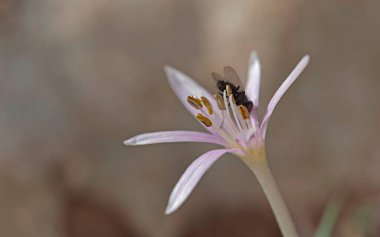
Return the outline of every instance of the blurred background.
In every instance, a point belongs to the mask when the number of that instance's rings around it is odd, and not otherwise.
[[[270,164],[302,236],[308,237],[312,235],[329,200],[336,198],[343,204],[333,236],[348,237],[380,236],[380,79],[380,27],[380,2],[375,0],[356,1],[352,0],[314,1],[288,0],[183,1],[167,0],[154,1],[118,0],[0,0],[0,236],[77,237],[124,237],[275,236],[280,234],[269,206],[255,178],[241,161],[232,156],[225,156],[211,168],[184,206],[171,216],[165,216],[164,212],[170,192],[186,167],[198,156],[213,146],[198,144],[169,144],[134,147],[125,147],[121,141],[143,132],[180,129],[203,130],[182,106],[168,85],[162,69],[166,63],[187,73],[208,89],[216,90],[209,72],[222,70],[223,66],[231,64],[245,80],[249,53],[256,49],[262,63],[261,114],[275,91],[303,55],[310,54],[311,60],[309,66],[280,102],[271,119],[267,136],[267,151]]]

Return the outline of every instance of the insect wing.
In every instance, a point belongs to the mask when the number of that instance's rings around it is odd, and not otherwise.
[[[228,81],[237,87],[238,86],[240,86],[240,88],[245,88],[241,85],[243,85],[236,71],[230,66],[225,66],[223,71],[225,80]]]
[[[212,72],[211,75],[212,77],[216,82],[221,81],[225,81],[225,80],[222,75],[218,74],[219,73]]]

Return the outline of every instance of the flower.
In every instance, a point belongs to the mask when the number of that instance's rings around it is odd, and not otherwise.
[[[141,134],[124,141],[125,145],[140,145],[173,142],[197,142],[217,144],[224,148],[209,151],[197,158],[186,170],[171,193],[165,213],[170,214],[179,208],[187,198],[205,173],[213,164],[216,160],[226,153],[232,153],[244,159],[244,157],[258,157],[258,162],[260,162],[260,152],[264,152],[264,141],[269,120],[275,107],[283,95],[304,69],[308,63],[309,59],[308,55],[304,56],[276,92],[270,101],[262,121],[260,122],[257,114],[259,103],[260,69],[260,64],[256,52],[253,52],[250,58],[248,78],[245,88],[245,94],[247,99],[251,102],[251,106],[246,105],[237,100],[236,94],[239,88],[234,87],[233,83],[226,85],[225,90],[213,96],[189,77],[183,73],[169,66],[164,67],[171,87],[180,100],[184,105],[208,131],[208,133],[189,131],[166,131]],[[228,81],[237,76],[234,70],[229,67],[224,67],[224,76],[217,74],[213,74],[213,77]]]

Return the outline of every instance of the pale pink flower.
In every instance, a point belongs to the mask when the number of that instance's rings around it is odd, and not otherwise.
[[[166,66],[165,70],[170,86],[183,104],[201,123],[208,131],[208,133],[189,131],[165,131],[138,135],[123,142],[127,145],[141,145],[172,142],[197,142],[217,144],[224,148],[209,151],[197,158],[186,170],[172,191],[165,213],[169,214],[177,210],[190,194],[206,171],[211,167],[216,160],[226,153],[232,153],[240,157],[244,157],[257,152],[264,148],[264,141],[269,120],[277,103],[291,85],[301,73],[309,62],[309,56],[305,55],[276,92],[270,101],[264,116],[260,123],[257,114],[259,103],[260,71],[260,64],[256,53],[252,52],[249,64],[248,79],[245,88],[246,95],[249,100],[253,102],[253,109],[249,114],[244,108],[237,106],[232,95],[228,91],[224,91],[222,96],[216,99],[206,90],[185,74],[171,67]]]

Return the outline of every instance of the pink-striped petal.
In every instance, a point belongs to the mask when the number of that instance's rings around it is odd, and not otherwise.
[[[206,171],[212,166],[214,162],[224,154],[228,152],[235,153],[240,151],[236,149],[218,149],[216,150],[212,150],[202,155],[195,160],[186,170],[176,185],[171,194],[169,200],[168,205],[165,212],[166,214],[170,214],[177,210],[180,207],[190,194]]]
[[[181,142],[194,142],[209,143],[216,144],[224,146],[226,144],[220,138],[214,135],[206,133],[190,131],[163,131],[161,132],[157,132],[141,134],[124,141],[124,145],[143,145],[160,143]]]
[[[263,137],[265,137],[266,131],[268,124],[270,118],[272,114],[275,107],[281,98],[288,89],[298,77],[307,65],[309,61],[309,56],[305,55],[293,70],[280,87],[276,92],[269,103],[267,109],[260,127],[261,131],[262,131]]]
[[[187,97],[190,96],[199,97],[203,96],[207,98],[211,103],[213,108],[218,108],[216,102],[213,97],[209,92],[188,76],[182,72],[169,66],[165,66],[164,70],[165,70],[169,83],[171,87],[177,96],[183,104],[193,115],[199,112],[194,108],[187,102]],[[213,133],[214,131],[210,128],[205,128]],[[219,113],[219,110],[214,109],[214,113]]]
[[[260,64],[256,50],[251,53],[249,64],[248,77],[245,90],[246,91],[246,95],[253,103],[255,107],[258,107],[259,103],[259,99],[260,81],[261,74],[260,69]]]
[[[188,96],[200,97],[203,96],[207,97],[210,101],[210,102],[214,103],[213,106],[217,104],[214,101],[213,96],[209,92],[188,76],[182,72],[174,68],[169,66],[165,66],[165,71],[170,85],[173,90],[180,100],[185,106],[193,114],[197,111],[193,107],[188,104],[187,99]]]

